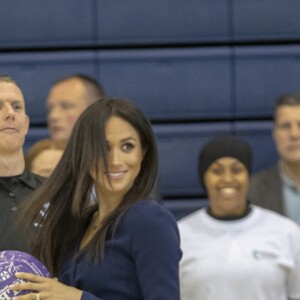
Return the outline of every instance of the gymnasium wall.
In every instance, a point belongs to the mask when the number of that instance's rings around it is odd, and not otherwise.
[[[197,158],[200,147],[215,135],[231,133],[243,137],[252,144],[254,152],[254,172],[276,163],[277,156],[271,135],[273,106],[276,97],[283,93],[299,91],[300,65],[300,0],[154,0],[150,1],[124,0],[54,0],[50,1],[30,0],[0,0],[0,72],[13,76],[19,83],[25,94],[27,110],[31,120],[31,126],[25,146],[25,150],[37,140],[47,136],[45,100],[50,86],[56,79],[74,73],[85,73],[100,80],[109,95],[128,98],[135,102],[150,118],[157,138],[160,157],[159,182],[160,195],[168,207],[179,217],[206,203],[204,192],[197,177]]]

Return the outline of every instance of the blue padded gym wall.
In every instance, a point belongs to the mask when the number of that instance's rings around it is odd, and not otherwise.
[[[158,0],[146,1],[132,0],[128,1],[118,0],[114,0],[112,5],[112,1],[97,1],[97,41],[102,45],[139,45],[168,44],[204,42],[227,41],[231,38],[229,18],[229,12],[230,8],[228,0],[189,0],[188,2],[181,0]]]
[[[90,51],[75,51],[69,52],[61,51],[57,53],[55,52],[46,52],[42,51],[41,53],[18,53],[0,55],[0,66],[1,71],[14,77],[20,85],[26,98],[26,109],[31,121],[31,125],[38,124],[46,122],[46,96],[51,85],[54,81],[68,74],[79,73],[87,74],[96,78],[96,57],[94,52]]]
[[[163,200],[178,218],[206,204],[206,199],[197,177],[197,156],[204,143],[216,135],[232,133],[242,137],[250,142],[254,151],[254,172],[270,166],[278,159],[271,134],[273,105],[276,98],[282,93],[300,91],[299,79],[300,75],[300,0],[264,0],[155,0],[151,1],[129,0],[54,0],[50,1],[28,0],[0,0],[0,73],[11,75],[18,81],[24,93],[31,126],[24,148],[26,152],[28,147],[41,138],[47,137],[45,100],[52,83],[61,77],[75,73],[84,73],[100,80],[109,95],[129,98],[145,112],[152,122],[157,139],[160,158],[159,177],[159,191]]]
[[[255,41],[259,40],[263,42],[274,41],[299,41],[300,33],[300,20],[299,18],[300,4],[298,0],[290,0],[286,1],[282,0],[232,0],[232,14],[233,39],[237,41]]]
[[[24,47],[40,49],[47,47],[68,47],[78,45],[91,45],[95,40],[95,34],[96,30],[94,8],[94,0],[53,0],[49,1],[29,0],[24,1],[20,0],[0,0],[0,27],[1,34],[0,47],[4,49],[19,48],[25,49]]]
[[[154,121],[163,121],[190,120],[204,118],[217,118],[230,117],[232,113],[232,97],[231,84],[232,80],[230,48],[222,48],[163,49],[98,51],[98,70],[99,78],[112,96],[124,96],[136,102],[147,114]]]

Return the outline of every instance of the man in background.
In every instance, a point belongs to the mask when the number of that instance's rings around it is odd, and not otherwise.
[[[273,136],[277,149],[280,158],[277,164],[270,169],[264,170],[257,174],[253,175],[250,186],[249,197],[250,202],[271,210],[275,211],[288,217],[300,224],[300,93],[286,94],[279,97],[276,103],[274,115],[274,121]]]
[[[23,148],[24,141],[29,128],[29,118],[26,113],[25,108],[25,103],[23,94],[21,90],[14,79],[5,75],[0,75],[0,251],[7,250],[16,250],[30,252],[30,248],[28,242],[31,237],[25,237],[20,229],[15,228],[15,221],[18,210],[18,205],[36,189],[42,184],[43,178],[28,171],[25,167]]]
[[[54,142],[63,144],[67,142],[71,134],[73,128],[78,118],[81,114],[89,105],[105,96],[105,92],[101,84],[94,79],[86,75],[79,74],[75,74],[56,81],[50,90],[47,100],[48,116],[48,125],[50,137]]]

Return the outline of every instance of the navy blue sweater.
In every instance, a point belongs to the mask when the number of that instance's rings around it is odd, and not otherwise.
[[[114,237],[106,241],[106,245],[104,259],[97,264],[92,264],[86,261],[84,255],[78,256],[77,260],[71,259],[64,264],[59,276],[59,281],[66,284],[77,288],[83,290],[82,300],[180,300],[179,281],[179,262],[181,258],[180,241],[176,221],[172,214],[165,208],[153,201],[149,200],[141,200],[131,206],[120,222]]]

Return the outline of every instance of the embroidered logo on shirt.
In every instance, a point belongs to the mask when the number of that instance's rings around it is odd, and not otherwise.
[[[253,259],[260,260],[272,260],[277,259],[278,255],[277,255],[273,253],[268,251],[260,250],[255,249],[254,251],[253,249],[252,256],[255,258]]]

